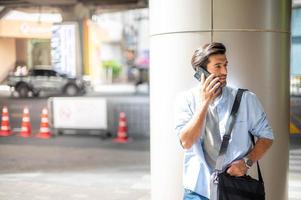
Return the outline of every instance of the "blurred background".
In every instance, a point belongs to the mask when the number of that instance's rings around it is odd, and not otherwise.
[[[0,69],[1,95],[0,100],[1,108],[7,108],[7,112],[2,112],[2,119],[9,115],[9,121],[2,120],[0,143],[0,199],[150,199],[149,109],[149,49],[148,28],[149,18],[147,1],[133,0],[118,1],[104,0],[99,1],[95,0],[81,1],[74,0],[42,1],[16,1],[0,0]],[[44,107],[48,112],[41,114]]]
[[[150,200],[150,143],[149,76],[149,13],[148,0],[0,0],[0,102],[2,115],[0,138],[0,199],[46,199],[101,199],[105,200],[122,199]],[[295,0],[292,3],[291,30],[290,112],[290,176],[298,179],[289,179],[289,199],[301,199],[301,56],[301,1]]]

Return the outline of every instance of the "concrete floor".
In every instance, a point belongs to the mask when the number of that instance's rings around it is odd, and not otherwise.
[[[32,138],[28,139],[20,138],[15,136],[0,138],[0,199],[9,200],[50,200],[54,199],[58,200],[69,199],[80,200],[84,199],[118,200],[122,199],[150,200],[150,170],[149,139],[135,139],[126,144],[116,144],[110,139],[102,140],[98,137],[94,136],[67,136],[63,135],[49,140],[43,140]]]

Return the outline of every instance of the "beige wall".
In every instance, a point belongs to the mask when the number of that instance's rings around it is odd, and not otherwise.
[[[9,71],[13,69],[16,61],[16,48],[15,39],[7,38],[0,38],[0,82],[2,82],[6,77]]]
[[[0,20],[0,82],[2,82],[6,77],[9,71],[13,69],[16,65],[16,61],[21,62],[28,63],[27,52],[27,48],[26,39],[36,38],[37,39],[51,39],[51,33],[52,23],[43,23],[24,21],[4,20]]]

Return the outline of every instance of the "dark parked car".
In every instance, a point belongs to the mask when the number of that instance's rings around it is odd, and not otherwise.
[[[28,72],[28,75],[9,75],[7,80],[7,84],[11,87],[11,91],[16,91],[19,97],[28,97],[31,92],[34,96],[38,96],[41,91],[68,95],[69,96],[73,96],[83,94],[86,92],[86,82],[80,78],[70,77],[60,74],[53,70],[47,69],[33,69]]]

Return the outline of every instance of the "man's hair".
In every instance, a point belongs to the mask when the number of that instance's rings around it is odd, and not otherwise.
[[[197,48],[194,53],[192,57],[191,62],[193,69],[196,70],[198,66],[199,67],[202,67],[206,69],[209,62],[209,56],[219,54],[224,54],[226,53],[226,49],[224,45],[221,43],[215,42],[211,42],[213,43],[206,44],[202,47]]]

